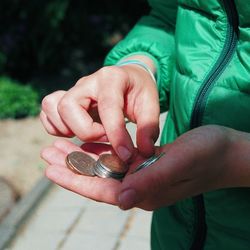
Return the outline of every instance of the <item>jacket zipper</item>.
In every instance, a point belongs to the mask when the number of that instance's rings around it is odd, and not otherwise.
[[[202,120],[205,109],[206,103],[209,95],[213,87],[218,79],[225,69],[227,65],[230,61],[232,57],[235,50],[238,39],[238,31],[237,33],[238,25],[238,17],[236,8],[233,0],[221,0],[224,5],[228,21],[227,24],[227,34],[224,46],[220,55],[214,66],[205,79],[199,91],[196,99],[194,105],[190,123],[190,129],[193,129],[202,125]],[[207,227],[206,229],[205,213],[205,209],[203,195],[199,195],[193,198],[196,206],[197,212],[197,225],[196,234],[192,245],[191,250],[203,249],[206,237]]]

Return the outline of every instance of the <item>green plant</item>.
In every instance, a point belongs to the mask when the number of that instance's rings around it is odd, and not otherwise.
[[[11,79],[7,77],[0,77],[0,119],[9,118],[21,118],[29,116],[34,116],[38,114],[39,110],[39,97],[37,93],[33,90],[31,86],[27,85],[22,85],[18,82]]]

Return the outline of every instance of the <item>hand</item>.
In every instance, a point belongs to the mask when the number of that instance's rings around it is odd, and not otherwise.
[[[40,116],[42,122],[48,133],[54,135],[71,137],[75,135],[84,141],[109,141],[120,158],[125,161],[132,157],[134,151],[134,147],[131,139],[125,127],[124,116],[137,124],[137,132],[136,136],[137,146],[140,152],[147,157],[154,153],[154,145],[159,133],[159,103],[157,90],[155,84],[148,73],[139,67],[134,65],[128,65],[120,67],[112,66],[103,68],[91,75],[80,79],[73,88],[67,91],[57,91],[45,97],[42,102],[42,110]]]
[[[116,205],[123,209],[128,209],[134,207],[138,207],[147,210],[153,210],[160,207],[172,204],[180,200],[205,192],[221,188],[232,187],[250,186],[250,134],[241,132],[219,126],[204,126],[185,133],[174,142],[155,149],[157,155],[158,154],[165,151],[165,155],[152,165],[135,173],[132,171],[145,159],[137,150],[131,163],[129,172],[122,182],[112,179],[104,179],[96,177],[88,177],[76,174],[67,168],[65,162],[66,155],[71,152],[77,150],[82,150],[96,159],[100,153],[112,150],[110,145],[105,144],[87,143],[79,147],[68,141],[62,139],[55,142],[53,146],[44,149],[41,154],[42,158],[46,160],[49,164],[46,170],[47,177],[56,183],[67,189],[94,200]]]
[[[105,179],[97,177],[90,177],[76,174],[66,167],[65,159],[68,154],[73,151],[82,151],[88,154],[96,160],[101,153],[109,153],[113,151],[111,146],[106,144],[96,143],[85,143],[80,147],[65,139],[60,139],[55,141],[53,145],[44,149],[41,153],[41,157],[48,163],[48,167],[46,169],[46,174],[49,179],[61,186],[67,189],[86,197],[97,201],[104,202],[109,204],[118,205],[118,198],[119,192],[121,188],[121,182],[117,180],[109,178]],[[133,166],[130,170],[131,171],[145,159],[136,151]]]
[[[179,137],[176,141],[161,148],[160,150],[165,152],[165,155],[158,160],[155,164],[132,175],[127,175],[121,185],[121,192],[119,195],[119,206],[123,209],[128,209],[134,207],[138,207],[147,210],[153,210],[162,206],[174,204],[177,201],[209,191],[222,188],[245,186],[250,186],[250,143],[249,134],[240,132],[227,128],[219,126],[204,126],[188,132]]]

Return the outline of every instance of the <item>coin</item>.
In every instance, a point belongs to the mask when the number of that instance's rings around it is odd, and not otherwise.
[[[110,154],[101,154],[99,158],[99,162],[100,162],[112,172],[122,173],[126,173],[128,169],[128,167],[118,156]]]
[[[158,155],[154,155],[148,159],[143,162],[138,166],[137,167],[132,173],[134,173],[140,170],[148,167],[153,164],[162,157],[165,153],[166,152],[163,152]]]
[[[94,167],[94,171],[97,176],[104,178],[108,178],[121,179],[124,177],[128,170],[128,166],[122,161],[120,160],[118,156],[110,154],[101,154]]]
[[[93,170],[93,168],[96,162],[93,158],[86,154],[86,153],[78,151],[74,151],[67,155],[66,159],[66,163],[69,169],[78,174],[90,176],[95,176],[95,174]]]

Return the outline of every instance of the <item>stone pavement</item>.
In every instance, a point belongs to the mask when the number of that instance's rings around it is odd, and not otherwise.
[[[116,207],[109,205],[95,202],[72,193],[57,186],[54,184],[47,194],[40,202],[29,217],[18,230],[16,235],[7,249],[10,250],[76,250],[80,249],[87,250],[150,250],[150,225],[152,213],[137,209],[133,209],[129,211],[123,211]],[[128,129],[132,138],[135,138],[135,128],[132,124],[128,124]],[[161,115],[161,124],[162,125],[166,115]]]
[[[76,249],[91,250],[132,250],[137,249],[146,250],[150,249],[150,244],[149,240],[150,228],[151,212],[147,212],[139,209],[133,209],[129,211],[123,211],[116,207],[109,205],[95,202],[79,196],[73,193],[56,186],[53,186],[49,192],[22,227],[19,230],[16,237],[8,248],[10,250],[62,250],[72,250]]]

